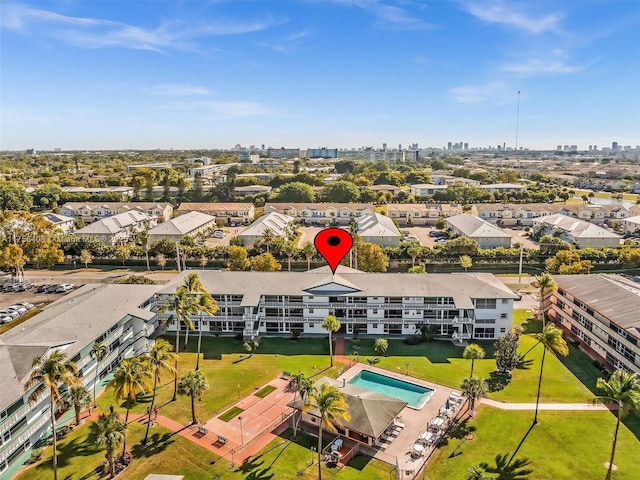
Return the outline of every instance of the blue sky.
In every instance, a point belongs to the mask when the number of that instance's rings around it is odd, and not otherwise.
[[[0,64],[0,149],[230,148],[236,144],[296,147],[350,147],[407,144],[440,147],[450,141],[479,146],[515,143],[518,91],[520,95],[519,146],[552,150],[558,144],[610,146],[612,141],[634,146],[640,144],[640,3],[636,0],[513,1],[501,0],[420,1],[406,0],[145,0],[60,0],[24,2],[4,0],[0,4],[1,51]]]

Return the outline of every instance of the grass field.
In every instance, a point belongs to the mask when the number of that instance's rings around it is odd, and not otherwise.
[[[217,417],[222,421],[227,422],[228,422],[240,414],[244,411],[241,407],[234,406],[222,414]]]
[[[254,395],[260,398],[264,398],[277,389],[275,387],[271,385],[267,385],[258,391],[254,393]]]
[[[541,411],[538,424],[530,430],[533,411],[503,411],[483,406],[478,410],[477,421],[472,421],[454,432],[435,453],[428,466],[427,477],[434,480],[462,479],[470,466],[485,462],[492,466],[496,465],[495,457],[499,454],[507,454],[507,460],[517,451],[515,458],[528,458],[533,472],[525,478],[533,480],[602,480],[607,472],[603,464],[608,461],[615,424],[615,415],[605,411],[573,412]],[[634,480],[638,478],[638,459],[640,455],[640,442],[626,427],[621,426],[615,460],[618,469],[614,475],[614,480]],[[474,438],[470,441],[464,440],[464,432],[473,432]],[[504,474],[498,478],[514,478]]]

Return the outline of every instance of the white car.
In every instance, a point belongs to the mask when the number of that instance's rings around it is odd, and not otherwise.
[[[13,305],[5,308],[7,309],[5,310],[16,311],[21,315],[27,312],[27,308],[23,307],[25,306],[15,305]]]
[[[9,323],[14,319],[10,316],[0,316],[0,325],[4,325]]]
[[[21,306],[27,309],[27,310],[31,310],[35,308],[35,307],[32,303],[26,302],[21,302],[16,305]]]
[[[224,232],[220,230],[218,230],[214,232],[213,237],[214,238],[220,239],[224,238]]]
[[[75,287],[73,284],[67,283],[63,283],[58,286],[55,291],[57,293],[63,293],[71,290]]]
[[[18,311],[5,309],[4,310],[0,310],[0,316],[6,317],[7,316],[12,318],[12,319],[16,318],[20,315]]]

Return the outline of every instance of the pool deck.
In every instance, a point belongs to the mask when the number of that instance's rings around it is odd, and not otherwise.
[[[452,391],[457,390],[399,373],[381,369],[374,366],[358,363],[350,367],[340,376],[339,381],[344,378],[347,382],[362,370],[367,370],[401,380],[408,381],[415,384],[436,390],[431,396],[430,401],[420,410],[416,410],[407,406],[401,411],[400,415],[405,426],[398,435],[384,450],[376,449],[375,458],[400,467],[402,473],[410,471],[417,473],[424,463],[434,447],[430,447],[420,458],[414,459],[411,455],[411,446],[416,443],[420,432],[427,430],[430,421],[438,416],[440,408],[444,406]],[[399,478],[404,478],[402,474]]]

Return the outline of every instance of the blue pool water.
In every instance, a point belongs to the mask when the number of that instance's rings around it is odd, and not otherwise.
[[[435,390],[417,385],[403,380],[399,380],[391,377],[366,370],[363,370],[351,379],[348,383],[367,390],[373,391],[392,398],[407,402],[408,406],[415,409],[421,409],[429,400]]]

